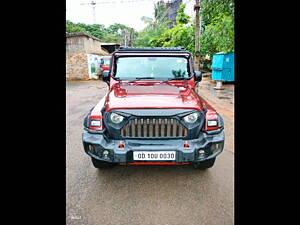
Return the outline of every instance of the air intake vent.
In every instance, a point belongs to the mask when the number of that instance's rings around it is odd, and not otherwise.
[[[182,124],[181,125],[177,119],[169,118],[136,118],[128,121],[128,122],[121,130],[121,136],[125,138],[128,137],[148,137],[152,138],[163,137],[169,137],[173,138],[178,137],[183,137],[187,136],[187,130]]]

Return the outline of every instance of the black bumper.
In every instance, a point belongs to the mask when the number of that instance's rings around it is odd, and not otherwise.
[[[162,163],[160,162],[177,163],[188,163],[204,161],[215,157],[223,151],[224,143],[224,130],[216,134],[210,134],[202,133],[198,139],[187,140],[189,147],[184,147],[184,140],[180,139],[164,140],[142,140],[138,139],[124,140],[124,148],[119,148],[120,140],[108,140],[104,135],[100,134],[90,133],[85,131],[82,135],[84,150],[88,155],[98,160],[113,163],[119,163],[123,164],[132,163],[142,163],[143,161],[133,161],[133,151],[176,151],[176,160],[172,161],[144,161],[145,162]],[[109,154],[106,158],[101,154],[105,150],[109,150]],[[199,150],[205,150],[205,155],[199,156]]]

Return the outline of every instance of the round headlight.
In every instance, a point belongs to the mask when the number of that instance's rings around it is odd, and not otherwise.
[[[196,112],[191,114],[190,114],[184,117],[185,122],[189,123],[193,123],[197,121],[198,117],[198,113]]]
[[[124,117],[115,113],[112,113],[110,117],[110,118],[112,122],[117,124],[122,122],[124,118]]]

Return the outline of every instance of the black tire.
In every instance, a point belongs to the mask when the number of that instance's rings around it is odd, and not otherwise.
[[[202,162],[194,163],[193,165],[195,169],[200,169],[202,170],[210,168],[214,165],[215,161],[216,158],[213,158]]]
[[[115,164],[100,161],[96,159],[92,158],[91,159],[93,164],[95,168],[102,169],[108,169],[113,167],[114,165]]]

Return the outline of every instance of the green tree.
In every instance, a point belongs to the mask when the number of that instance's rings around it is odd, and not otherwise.
[[[86,32],[86,31],[83,27],[79,26],[68,20],[66,22],[66,32],[70,33],[77,32]]]
[[[72,33],[73,32],[84,32],[93,36],[99,39],[103,42],[117,42],[123,44],[124,44],[124,31],[134,34],[130,36],[133,38],[137,37],[136,36],[136,31],[132,28],[125,25],[116,23],[111,25],[107,28],[104,25],[100,24],[94,24],[90,25],[82,23],[74,23],[68,20],[66,22],[66,32]],[[131,40],[132,42],[135,40]]]
[[[189,26],[185,25],[189,22],[190,18],[190,17],[184,13],[185,5],[183,4],[182,3],[177,11],[177,18],[176,16],[177,25],[172,28],[168,30],[166,30],[157,38],[152,38],[150,41],[151,46],[156,47],[179,47],[179,46],[183,47],[189,51],[194,54],[195,51],[194,46],[195,41],[194,40],[194,28],[193,26]]]
[[[211,55],[218,52],[230,52],[234,51],[234,0],[202,0],[201,3],[202,26],[202,34],[200,40],[201,54],[207,54]]]
[[[168,29],[168,26],[169,22],[167,17],[168,13],[168,10],[165,5],[161,2],[157,2],[154,6],[154,19],[147,17],[144,16],[140,19],[148,25],[142,30],[142,31],[137,34],[136,39],[136,46],[151,47],[152,45],[152,47],[156,46],[155,40],[159,39],[162,34]]]
[[[177,24],[186,24],[190,22],[190,16],[186,15],[184,12],[185,8],[185,4],[181,4],[179,7],[178,11],[177,9],[177,13],[176,20]]]
[[[218,22],[214,24],[213,23],[206,26],[205,29],[200,38],[201,53],[203,54],[207,54],[211,55],[218,52],[230,52],[234,51],[234,27],[233,18],[230,16],[226,16],[228,15],[221,14],[218,19]]]

